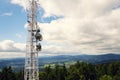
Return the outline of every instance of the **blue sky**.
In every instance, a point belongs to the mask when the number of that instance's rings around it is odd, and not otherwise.
[[[119,4],[120,6],[120,1],[109,0],[99,0],[101,1],[95,0],[90,1],[86,0],[65,0],[64,2],[61,0],[39,0],[40,8],[38,15],[38,19],[39,25],[42,31],[43,38],[42,45],[43,49],[41,53],[42,56],[59,55],[68,54],[66,55],[85,54],[95,54],[116,53],[120,53],[120,45],[117,43],[120,43],[120,37],[119,39],[120,31],[120,27],[119,29],[120,23],[120,18],[117,16],[120,15],[120,9]],[[26,28],[24,27],[27,21],[27,14],[25,11],[25,7],[27,7],[26,0],[1,0],[0,3],[0,54],[0,58],[9,58],[7,57],[12,58],[11,53],[15,57],[19,57],[20,54],[23,58],[24,57],[25,49],[26,38],[27,32]]]
[[[20,6],[13,4],[11,4],[10,0],[4,0],[0,2],[0,17],[1,27],[0,27],[1,29],[0,34],[2,34],[0,39],[1,41],[6,39],[10,40],[9,39],[17,42],[21,42],[23,43],[25,42],[26,34],[26,28],[25,30],[24,26],[27,21],[27,14],[24,9]],[[62,16],[58,17],[54,15],[52,15],[48,17],[43,17],[44,13],[44,11],[41,7],[40,10],[38,14],[38,21],[41,23],[49,23],[53,20],[55,20],[61,18],[62,18]],[[18,39],[21,38],[15,35],[18,34],[22,36],[24,37],[22,39]]]
[[[10,56],[11,59],[12,55],[11,57],[10,54],[13,54],[13,57],[15,56],[16,57],[19,57],[19,55],[19,54],[17,53],[21,53],[22,58],[24,54],[22,53],[26,53],[23,51],[25,50],[25,46],[24,46],[26,42],[27,36],[27,28],[26,30],[25,25],[27,21],[27,13],[23,7],[16,4],[12,4],[12,0],[3,0],[1,1],[0,2],[0,25],[1,23],[0,27],[1,31],[0,32],[1,35],[0,40],[1,44],[3,44],[1,46],[5,48],[6,49],[1,48],[0,50],[0,54],[1,58],[6,58]],[[47,17],[43,17],[43,16],[45,12],[43,8],[41,6],[40,9],[37,15],[38,15],[38,22],[41,23],[48,23],[48,24],[52,22],[50,21],[56,20],[60,18],[62,18],[62,16],[60,16],[52,15]],[[15,45],[18,46],[20,45],[20,47],[18,48],[15,47]],[[44,43],[47,41],[43,41],[43,45],[47,43]],[[6,46],[2,46],[5,45],[6,45],[9,44],[6,48]],[[18,49],[21,47],[22,47],[22,50]],[[9,47],[13,47],[15,49],[13,49]],[[4,57],[1,56],[4,55]],[[18,55],[18,56],[17,56],[15,55]]]
[[[14,5],[10,3],[10,0],[2,0],[0,3],[0,23],[1,21],[0,25],[1,23],[0,27],[1,31],[0,32],[1,36],[0,40],[2,41],[3,40],[13,40],[19,42],[23,42],[26,40],[24,39],[20,39],[15,35],[18,34],[25,33],[26,31],[24,27],[24,25],[26,22],[26,15],[22,8],[22,7],[15,5]]]

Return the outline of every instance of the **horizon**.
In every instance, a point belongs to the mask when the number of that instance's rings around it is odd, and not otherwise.
[[[111,1],[105,0],[98,1],[94,0],[93,1],[81,0],[74,0],[76,1],[70,0],[63,1],[59,0],[49,0],[43,1],[45,0],[39,0],[40,7],[39,8],[38,18],[38,22],[42,32],[41,32],[43,36],[42,46],[42,50],[39,54],[39,56],[49,56],[70,55],[100,55],[110,53],[116,54],[120,54],[120,37],[119,39],[120,31],[120,22],[119,24],[120,18],[117,16],[120,15],[120,1],[116,1],[110,0]],[[1,28],[0,35],[1,33],[0,42],[0,59],[4,58],[16,58],[25,57],[25,52],[26,48],[25,48],[27,36],[27,31],[26,27],[27,23],[27,14],[25,9],[28,7],[26,1],[27,0],[20,0],[22,1],[16,0],[4,0],[0,1],[0,19],[1,25],[0,30]]]
[[[38,59],[39,58],[44,58],[51,57],[64,56],[99,56],[104,55],[102,56],[109,55],[120,55],[119,53],[105,53],[103,54],[61,54],[57,55],[55,54],[53,55],[49,54],[43,55],[39,55]],[[23,57],[23,54],[20,58],[17,53],[17,56],[12,56],[14,57],[7,56],[0,58],[0,60],[4,60],[15,59],[21,59],[25,58],[25,54]]]

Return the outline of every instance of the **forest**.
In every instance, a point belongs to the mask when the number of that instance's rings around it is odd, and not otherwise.
[[[39,79],[42,80],[120,80],[120,61],[110,62],[111,63],[97,64],[93,64],[82,62],[77,61],[74,65],[70,65],[69,69],[68,67],[67,69],[65,63],[64,65],[60,65],[56,64],[55,67],[51,67],[50,65],[46,67],[42,70],[39,73]],[[0,72],[0,80],[24,80],[24,72],[23,70],[17,71],[13,70],[12,67],[4,67]]]

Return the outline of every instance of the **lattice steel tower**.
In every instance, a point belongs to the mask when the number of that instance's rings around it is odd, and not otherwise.
[[[40,33],[40,29],[37,22],[38,5],[38,0],[28,0],[27,15],[27,19],[28,19],[27,21],[28,25],[27,30],[28,28],[28,33],[26,45],[26,56],[25,61],[24,76],[24,80],[39,80],[39,69],[38,58],[38,54],[40,50],[41,52],[41,46],[40,42],[42,39],[42,35]]]

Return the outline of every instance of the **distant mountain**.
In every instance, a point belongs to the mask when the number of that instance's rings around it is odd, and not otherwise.
[[[67,55],[54,56],[48,57],[43,57],[39,58],[39,62],[40,66],[44,66],[46,64],[59,64],[68,63],[69,61],[69,63],[78,61],[92,63],[92,64],[96,64],[107,63],[113,61],[120,61],[120,54],[113,54],[109,53],[111,54],[97,55],[73,55],[75,56]],[[17,68],[23,68],[24,66],[24,59],[22,58],[18,58],[16,59],[0,59],[0,69],[6,66],[11,66],[16,69]]]
[[[78,56],[74,55],[76,56],[64,55],[56,56],[52,57],[42,58],[40,60],[42,65],[43,62],[43,64],[46,63],[62,63],[72,61],[78,61],[87,62],[95,64],[100,63],[104,63],[114,61],[119,61],[120,59],[120,54],[106,54],[102,55],[76,55]]]

